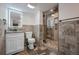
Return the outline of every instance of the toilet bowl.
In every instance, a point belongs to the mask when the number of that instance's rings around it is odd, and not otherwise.
[[[28,40],[28,45],[29,43],[28,48],[30,49],[34,49],[35,38],[32,38],[32,32],[26,32],[26,37]]]

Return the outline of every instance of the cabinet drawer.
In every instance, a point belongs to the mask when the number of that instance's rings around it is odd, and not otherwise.
[[[23,37],[24,35],[24,33],[12,33],[10,34],[6,34],[6,38],[9,38],[12,37],[10,38],[15,37],[21,37],[19,36]]]

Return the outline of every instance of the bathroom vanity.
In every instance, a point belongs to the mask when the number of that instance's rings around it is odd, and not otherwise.
[[[24,33],[22,32],[7,32],[6,35],[6,54],[13,54],[24,50]]]
[[[10,8],[8,8],[8,19],[7,23],[6,36],[6,54],[15,54],[16,53],[24,50],[24,33],[19,30],[22,29],[22,12],[21,11]]]

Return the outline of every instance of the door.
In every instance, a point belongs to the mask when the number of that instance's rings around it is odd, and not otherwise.
[[[21,36],[19,33],[19,36],[16,37],[16,39],[17,51],[23,51],[24,49],[24,34],[22,32]]]
[[[16,41],[15,37],[12,37],[10,38],[6,38],[6,54],[10,54],[14,53],[17,49],[17,44],[16,46],[17,40]]]
[[[66,21],[67,20],[65,20],[59,23],[59,53],[61,54],[72,55],[70,54],[75,55],[73,54],[78,54],[79,47],[78,49],[79,43],[78,45],[79,39],[78,40],[79,34],[79,18],[73,18]]]

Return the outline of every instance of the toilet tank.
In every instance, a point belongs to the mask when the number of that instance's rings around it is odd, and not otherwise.
[[[26,38],[29,38],[27,39],[32,38],[32,32],[26,32]]]

